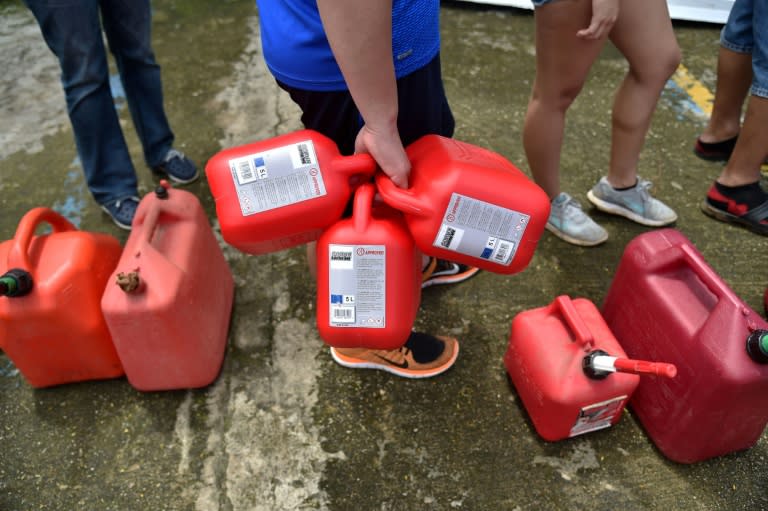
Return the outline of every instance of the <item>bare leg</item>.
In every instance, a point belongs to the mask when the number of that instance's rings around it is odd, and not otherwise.
[[[606,41],[585,41],[576,37],[577,31],[588,26],[591,16],[591,0],[563,0],[545,5],[536,9],[535,14],[536,75],[525,119],[523,139],[527,160],[535,181],[552,199],[560,193],[559,168],[566,112],[581,90],[590,68]]]
[[[741,133],[732,154],[717,181],[721,184],[728,186],[738,186],[759,181],[761,174],[760,168],[762,163],[768,156],[768,117],[768,98],[752,95],[749,99],[744,123],[741,129]]]
[[[665,0],[648,0],[641,2],[625,0],[621,4],[619,18],[610,35],[612,41],[629,62],[629,69],[615,96],[613,108],[611,157],[607,179],[616,188],[633,186],[636,182],[639,157],[660,95],[667,81],[680,63],[681,55],[673,30]]]
[[[721,47],[719,51],[717,71],[717,80],[712,113],[707,126],[699,138],[703,143],[714,143],[729,139],[739,134],[743,107],[752,79],[752,59],[750,54],[737,52]]]

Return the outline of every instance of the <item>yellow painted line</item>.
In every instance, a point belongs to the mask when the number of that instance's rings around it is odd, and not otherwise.
[[[675,72],[672,78],[675,83],[688,94],[690,98],[707,116],[711,115],[714,96],[712,92],[702,83],[692,75],[691,75],[686,67],[681,64]]]

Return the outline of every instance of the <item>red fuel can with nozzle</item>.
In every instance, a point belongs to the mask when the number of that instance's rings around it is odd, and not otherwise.
[[[557,297],[550,305],[518,313],[512,321],[509,343],[504,358],[506,369],[538,434],[547,441],[555,441],[606,428],[618,422],[626,404],[637,387],[642,373],[673,377],[676,369],[669,364],[628,359],[593,303],[583,298],[572,299],[565,295]]]
[[[407,224],[418,247],[424,254],[502,274],[511,274],[523,270],[531,259],[548,219],[550,204],[545,192],[510,162],[497,153],[466,143],[437,135],[425,135],[408,146],[406,151],[412,165],[408,189],[397,188],[383,172],[376,175],[376,184],[384,201],[405,214]]]
[[[375,161],[367,153],[342,157],[336,144],[329,138],[313,130],[300,130],[288,134],[220,151],[207,162],[205,169],[211,192],[215,200],[217,215],[224,240],[240,251],[251,254],[261,254],[278,251],[316,240],[324,229],[340,219],[356,183],[371,177],[376,169]]]
[[[677,365],[678,375],[675,379],[646,379],[641,382],[630,403],[630,408],[660,451],[671,460],[681,463],[691,463],[751,447],[758,441],[768,421],[768,324],[738,297],[706,261],[693,244],[679,230],[667,228],[641,234],[627,244],[601,309],[607,323],[627,353],[634,357],[666,360]]]
[[[371,182],[359,187],[355,192],[352,217],[340,221],[327,229],[317,241],[317,325],[321,338],[329,345],[342,348],[357,347],[384,350],[397,349],[407,341],[417,314],[421,296],[421,256],[405,224],[402,214],[382,203],[374,204],[375,187]]]
[[[124,373],[101,310],[100,301],[105,284],[120,257],[122,248],[118,240],[110,235],[77,230],[67,219],[49,208],[37,207],[23,216],[13,239],[0,243],[0,346],[31,386],[39,388],[80,381],[121,377]],[[50,233],[35,236],[36,228],[47,223],[52,229]]]
[[[140,203],[123,254],[103,291],[102,309],[130,384],[138,390],[147,391],[204,387],[213,382],[219,374],[225,351],[234,293],[233,276],[196,195],[172,188],[164,180],[154,193],[146,195]]]

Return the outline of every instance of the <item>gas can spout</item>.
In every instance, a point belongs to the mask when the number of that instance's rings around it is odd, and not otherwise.
[[[601,350],[597,350],[592,352],[583,359],[583,368],[588,377],[595,379],[601,379],[614,372],[621,372],[635,374],[648,374],[672,378],[676,376],[677,370],[674,364],[658,362],[654,362],[624,358],[614,357]]]
[[[23,296],[27,294],[31,291],[33,284],[32,278],[28,271],[20,269],[11,269],[1,276],[0,277],[0,296],[17,297]]]

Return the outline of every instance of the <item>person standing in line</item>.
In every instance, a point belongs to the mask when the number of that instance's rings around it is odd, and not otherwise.
[[[710,161],[725,161],[726,165],[711,186],[701,207],[705,214],[720,221],[741,225],[758,234],[768,235],[768,194],[760,185],[760,168],[768,159],[768,32],[768,5],[765,1],[736,0],[721,33],[717,70],[717,81],[712,114],[706,128],[694,143],[694,152],[698,157]],[[741,122],[742,108],[749,92],[749,96],[743,126]]]
[[[149,0],[69,0],[65,2],[48,0],[24,0],[36,19],[46,43],[59,61],[62,83],[77,150],[88,187],[95,200],[119,228],[130,230],[139,201],[137,177],[119,121],[110,88],[107,55],[102,34],[102,27],[116,63],[134,125],[142,145],[145,161],[154,173],[167,175],[174,182],[183,184],[192,182],[200,176],[194,163],[179,151],[173,148],[174,137],[164,111],[160,71],[151,46],[151,8]]]
[[[581,90],[592,65],[609,39],[628,61],[629,68],[613,99],[610,159],[607,173],[587,194],[589,201],[601,211],[622,216],[644,225],[661,226],[672,224],[678,217],[673,210],[650,194],[651,183],[637,176],[639,157],[660,95],[666,82],[680,63],[681,57],[665,0],[534,0],[536,67],[535,79],[525,118],[523,139],[526,155],[534,180],[549,195],[552,207],[546,228],[565,241],[582,246],[595,246],[607,240],[609,234],[583,211],[579,202],[560,188],[560,158],[564,137],[566,112]]]
[[[439,0],[256,0],[260,23],[263,52],[266,64],[278,83],[301,109],[303,127],[318,131],[336,142],[342,155],[368,152],[396,186],[407,188],[411,165],[403,148],[427,133],[452,137],[455,122],[443,88],[440,59]],[[397,350],[387,351],[358,348],[330,348],[333,359],[344,367],[378,369],[409,378],[432,377],[453,366],[458,354],[458,342],[452,338],[413,332],[404,346]],[[442,261],[431,260],[423,285],[459,282],[473,276],[479,269]],[[314,266],[315,245],[310,243],[307,251],[311,272]]]

